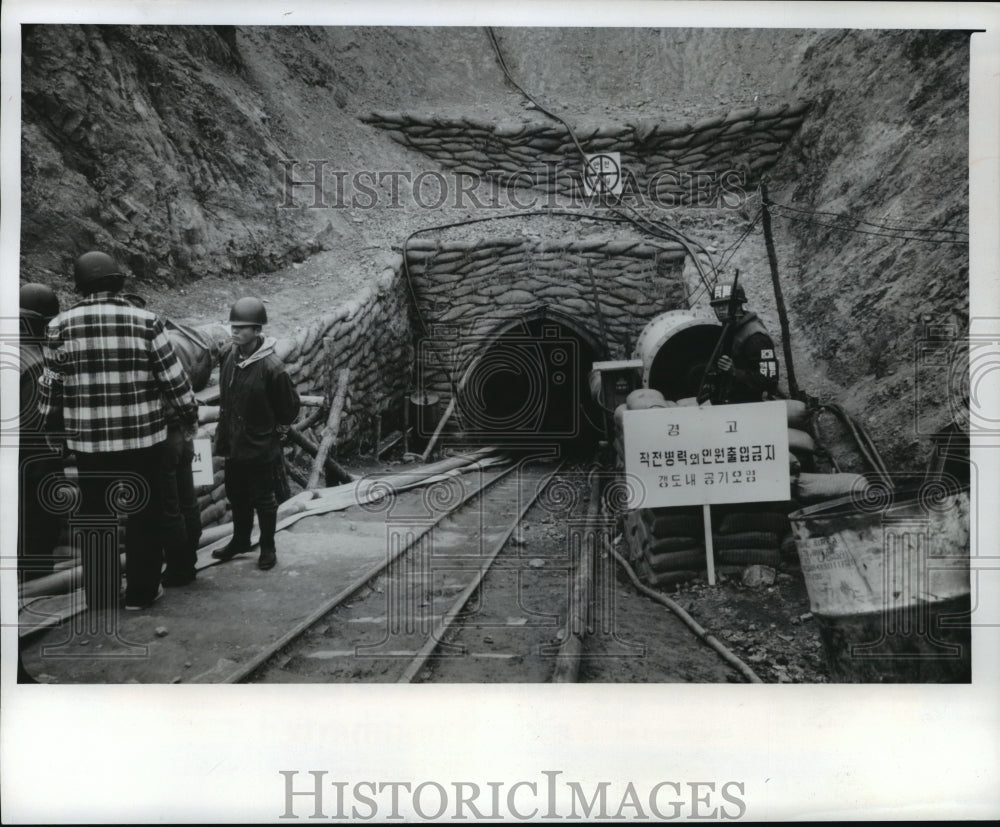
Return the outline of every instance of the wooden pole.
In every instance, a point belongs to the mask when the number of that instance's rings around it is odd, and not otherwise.
[[[790,332],[787,315],[780,283],[777,261],[773,238],[769,205],[769,198],[766,183],[762,181],[761,185],[762,209],[762,225],[781,330],[783,350],[786,365],[789,396],[795,399],[801,399],[794,371],[790,341]]]
[[[296,426],[301,432],[304,432],[323,419],[323,411],[322,407],[317,407]]]
[[[320,471],[323,469],[325,460],[338,435],[340,421],[345,401],[350,372],[350,368],[344,368],[340,372],[336,394],[332,403],[330,412],[309,478],[307,488],[313,489],[318,487]]]
[[[289,431],[289,441],[298,446],[310,456],[315,458],[318,453],[318,446],[306,435],[293,426]],[[353,481],[353,476],[331,457],[327,456],[324,465],[324,470],[328,480],[334,479],[342,483]],[[304,478],[302,485],[306,488],[307,479]]]
[[[377,458],[381,457],[384,453],[404,439],[407,435],[402,432],[395,431],[388,436],[383,444],[380,443],[378,447],[376,456]]]
[[[446,423],[452,414],[456,404],[456,398],[453,394],[448,405],[431,438],[422,456],[422,460],[426,462],[440,435]]]
[[[404,414],[403,437],[403,448],[404,456],[409,453],[409,442],[410,426],[409,422],[410,402],[410,397],[408,393],[403,397]]]
[[[708,581],[709,585],[716,586],[716,578],[714,562],[714,554],[710,506],[709,504],[703,504],[703,509],[705,544],[706,562]]]

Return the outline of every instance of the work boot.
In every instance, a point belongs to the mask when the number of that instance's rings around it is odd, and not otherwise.
[[[253,522],[253,507],[249,504],[231,504],[233,519],[234,532],[231,541],[223,548],[212,551],[212,557],[222,561],[227,561],[238,554],[245,553],[250,550],[250,539]]]
[[[258,519],[260,526],[260,553],[258,561],[258,568],[262,570],[268,570],[274,567],[276,563],[275,535],[277,518],[277,511],[269,509],[264,511],[258,511]]]

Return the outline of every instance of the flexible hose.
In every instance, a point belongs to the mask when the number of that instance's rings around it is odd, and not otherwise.
[[[615,548],[610,548],[611,553],[623,568],[637,590],[667,607],[675,614],[704,642],[720,655],[722,659],[739,671],[750,683],[763,683],[762,679],[743,661],[716,638],[699,624],[682,608],[675,602],[661,593],[642,584],[629,564]]]
[[[881,479],[888,486],[892,487],[892,480],[891,475],[868,431],[839,405],[832,403],[824,403],[817,408],[813,415],[813,429],[818,439],[820,433],[817,423],[818,416],[825,410],[833,414],[850,432],[862,456],[868,465]]]

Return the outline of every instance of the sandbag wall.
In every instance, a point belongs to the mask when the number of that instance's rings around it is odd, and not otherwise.
[[[834,473],[825,474],[812,471],[817,447],[810,430],[810,416],[804,403],[786,399],[788,425],[792,497],[788,501],[719,505],[711,507],[712,539],[716,569],[722,574],[739,572],[751,564],[778,568],[785,564],[795,567],[798,562],[788,514],[804,506],[845,495],[862,496],[868,481],[860,474]],[[703,513],[699,506],[688,507],[640,509],[627,512],[622,521],[628,558],[641,578],[653,585],[667,585],[695,579],[706,569]],[[623,411],[670,407],[677,404],[695,404],[694,400],[669,401],[654,389],[645,388],[633,392],[615,412],[616,433],[615,452],[618,472],[624,472]]]
[[[276,349],[299,393],[332,398],[340,370],[350,367],[350,380],[337,439],[338,450],[351,450],[374,438],[376,415],[387,412],[398,417],[410,377],[413,351],[403,284],[397,273],[402,260],[398,256],[395,265],[382,274],[378,286],[361,297],[342,304],[304,327],[293,335],[277,342]],[[223,461],[217,457],[213,460],[214,486],[200,490],[199,503],[203,528],[229,521],[223,481]],[[200,428],[199,436],[214,436],[215,422]],[[311,412],[305,407],[300,414],[300,421]]]
[[[414,329],[428,331],[429,337],[417,351],[419,383],[424,390],[447,396],[474,352],[487,346],[494,331],[520,318],[537,318],[543,311],[550,319],[569,321],[599,344],[603,340],[591,280],[592,273],[613,358],[623,358],[636,328],[666,308],[687,306],[683,276],[685,250],[668,242],[653,244],[638,238],[566,238],[546,241],[517,236],[483,238],[467,241],[420,237],[409,240],[405,252],[416,311],[420,317]]]
[[[646,120],[634,124],[573,126],[577,141],[586,153],[620,152],[622,169],[631,176],[641,195],[671,206],[723,206],[725,197],[737,198],[740,190],[754,188],[763,172],[772,166],[801,124],[811,104],[804,102],[766,109],[754,108],[737,110],[691,123],[669,124]],[[417,113],[381,111],[364,116],[362,120],[386,132],[399,143],[420,152],[459,173],[524,186],[534,186],[559,196],[578,197],[582,191],[582,160],[576,143],[563,125],[550,119],[510,120],[494,123],[467,117],[451,119]]]

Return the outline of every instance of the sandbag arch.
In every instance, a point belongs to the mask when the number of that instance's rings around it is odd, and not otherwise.
[[[544,305],[512,318],[500,320],[478,337],[477,347],[466,356],[457,374],[455,386],[455,428],[467,439],[530,446],[546,443],[581,448],[591,445],[600,437],[600,413],[587,389],[587,377],[594,361],[608,358],[608,345],[582,321]]]

